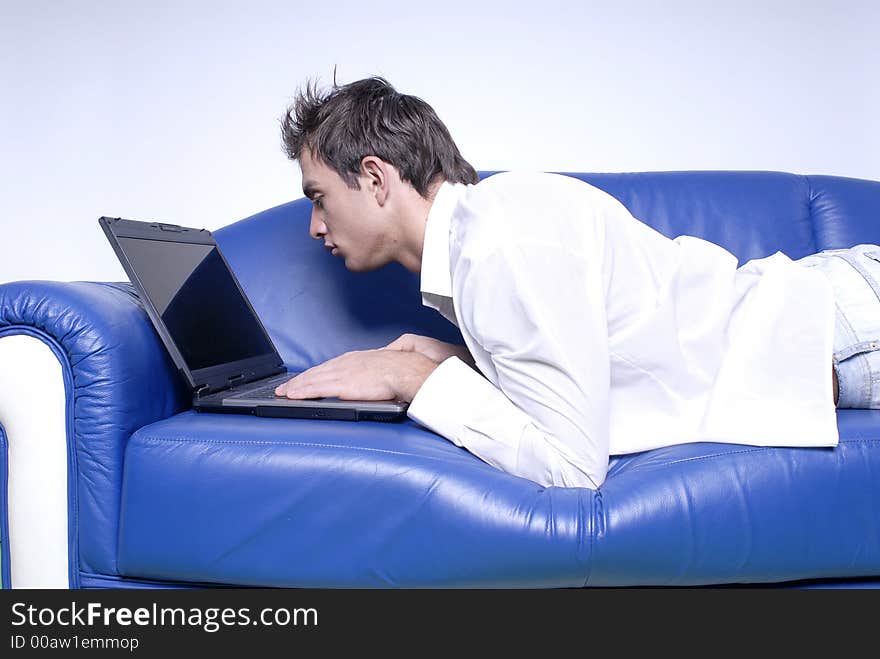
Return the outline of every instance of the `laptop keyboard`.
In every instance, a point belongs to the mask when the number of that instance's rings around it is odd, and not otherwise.
[[[278,383],[246,392],[235,397],[259,398],[264,399],[273,399],[278,398],[274,392],[279,383]]]
[[[267,384],[257,388],[248,390],[228,397],[231,398],[249,398],[272,399],[278,398],[274,392],[276,387],[283,383],[288,381],[294,377],[293,374],[285,374],[284,376],[274,379]]]

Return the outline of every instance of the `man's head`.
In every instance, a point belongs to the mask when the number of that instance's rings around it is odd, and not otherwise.
[[[454,183],[477,183],[479,178],[473,167],[463,159],[445,126],[430,106],[419,98],[399,93],[382,77],[372,77],[341,86],[335,84],[327,94],[320,94],[314,85],[307,84],[282,119],[282,142],[288,157],[299,162],[302,169],[304,193],[315,202],[310,227],[311,235],[337,247],[350,270],[363,271],[375,269],[393,260],[404,262],[416,246],[413,219],[430,206],[437,186],[445,180]]]

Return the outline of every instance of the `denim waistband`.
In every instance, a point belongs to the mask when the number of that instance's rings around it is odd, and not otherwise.
[[[878,370],[880,355],[867,355],[880,349],[880,336],[868,336],[860,335],[860,328],[852,324],[855,319],[849,318],[840,304],[836,304],[836,315],[834,349],[832,357],[833,367],[838,380],[839,389],[838,408],[872,408],[880,404],[880,400],[874,401],[875,397],[880,396],[880,390],[876,391],[874,371]],[[826,250],[816,255],[831,258],[840,258],[850,265],[861,276],[871,289],[878,302],[878,316],[880,316],[880,285],[877,280],[864,266],[850,249]]]

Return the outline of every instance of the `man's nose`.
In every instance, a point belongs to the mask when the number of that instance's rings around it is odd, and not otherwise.
[[[309,229],[311,237],[315,239],[321,239],[326,233],[326,226],[319,216],[316,209],[313,209],[310,221],[310,229]]]

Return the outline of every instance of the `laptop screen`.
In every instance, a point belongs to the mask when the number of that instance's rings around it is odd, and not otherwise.
[[[209,245],[123,237],[118,237],[119,242],[137,274],[154,307],[162,318],[173,340],[191,371],[274,353],[274,349],[247,304],[215,246]]]

